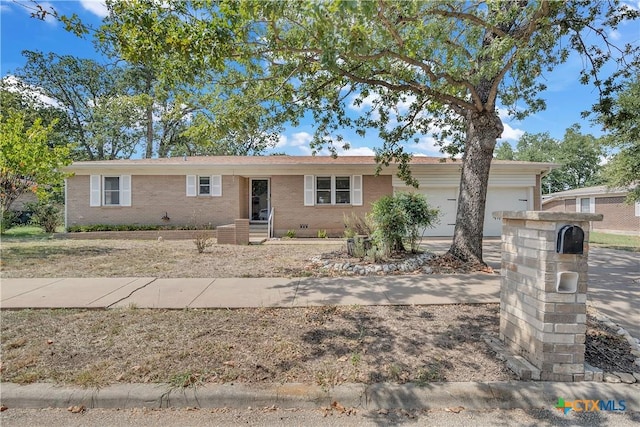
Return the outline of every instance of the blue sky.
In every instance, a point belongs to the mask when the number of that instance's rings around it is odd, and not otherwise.
[[[547,109],[522,121],[512,120],[502,114],[505,128],[502,139],[514,144],[524,132],[534,133],[549,132],[553,138],[561,139],[566,129],[574,123],[581,123],[583,132],[600,136],[600,127],[582,119],[580,113],[590,107],[597,100],[597,92],[594,87],[581,85],[578,81],[578,73],[582,66],[582,60],[576,56],[544,76],[548,89],[542,96],[546,100]],[[91,39],[81,39],[65,31],[62,25],[53,18],[43,22],[29,17],[30,12],[24,5],[32,7],[31,3],[0,0],[0,75],[4,77],[12,74],[13,70],[26,64],[21,50],[36,50],[99,60],[100,56],[95,51]],[[106,9],[100,0],[61,1],[39,2],[45,7],[52,5],[62,14],[77,13],[85,23],[98,27],[102,17],[106,15]],[[299,127],[286,129],[275,151],[295,155],[310,154],[308,146],[313,130],[312,123],[303,121]],[[344,134],[352,149],[341,154],[368,155],[373,153],[372,148],[382,146],[372,130],[364,139],[347,130]],[[640,23],[623,25],[617,33],[608,34],[610,38],[618,43],[630,42],[640,44]],[[425,136],[419,144],[408,142],[405,149],[419,155],[442,156],[434,146],[431,139]],[[627,4],[635,8],[640,8],[640,1],[636,0]],[[358,114],[355,106],[352,114]]]

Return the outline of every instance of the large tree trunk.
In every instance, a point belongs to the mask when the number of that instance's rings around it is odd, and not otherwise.
[[[486,265],[483,260],[482,247],[486,197],[490,167],[497,138],[501,136],[503,129],[502,121],[495,112],[491,111],[468,113],[466,118],[467,126],[467,134],[462,162],[462,170],[455,229],[452,245],[449,250],[450,254],[464,261]]]
[[[148,74],[145,77],[145,93],[150,96],[151,100],[150,104],[146,107],[146,143],[145,158],[151,158],[153,155],[153,139],[154,135],[153,122],[153,99],[151,91],[152,85],[152,76]]]

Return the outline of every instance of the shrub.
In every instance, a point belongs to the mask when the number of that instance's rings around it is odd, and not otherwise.
[[[379,242],[378,246],[386,253],[405,250],[403,240],[408,239],[411,251],[416,252],[422,229],[432,226],[438,222],[439,211],[429,207],[425,196],[417,193],[397,193],[391,196],[384,196],[373,203],[372,212],[377,228],[374,234],[375,240]]]
[[[320,238],[324,238],[324,239],[328,238],[327,231],[323,229],[321,229],[317,231],[317,237]]]
[[[292,239],[296,237],[296,231],[291,229],[286,231],[285,237],[288,238]]]
[[[31,222],[34,224],[39,226],[47,233],[54,233],[57,227],[62,224],[61,209],[53,203],[45,201],[40,201],[36,203],[31,203],[27,205],[32,211]]]
[[[372,235],[376,228],[375,223],[371,215],[367,213],[364,217],[358,216],[353,212],[349,215],[344,214],[343,220],[345,227],[345,237],[351,238],[357,235],[364,235],[368,236]]]
[[[194,243],[196,246],[198,253],[203,253],[207,247],[213,246],[213,241],[211,241],[212,237],[211,233],[209,229],[205,229],[198,231],[195,235],[194,239]]]
[[[3,233],[15,225],[17,220],[17,215],[14,211],[4,210],[1,217],[0,224],[0,233]]]

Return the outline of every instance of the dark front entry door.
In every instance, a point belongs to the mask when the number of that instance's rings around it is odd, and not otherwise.
[[[267,221],[268,219],[270,205],[269,194],[269,179],[257,179],[253,178],[251,179],[250,213],[250,219],[253,221]]]

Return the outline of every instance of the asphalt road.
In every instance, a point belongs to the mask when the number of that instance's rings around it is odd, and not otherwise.
[[[611,426],[619,427],[636,426],[640,423],[640,412],[571,412],[566,415],[553,409],[468,411],[462,408],[458,413],[443,410],[431,411],[417,411],[395,410],[381,413],[355,410],[351,415],[320,410],[276,409],[266,408],[241,410],[221,409],[142,409],[120,410],[92,409],[79,413],[72,413],[64,409],[9,409],[0,415],[0,424],[4,427],[18,426],[43,427],[107,426],[116,427],[127,426],[146,427],[181,426],[235,426],[239,425],[280,427],[285,426],[347,426],[351,427],[380,426],[511,426]]]

